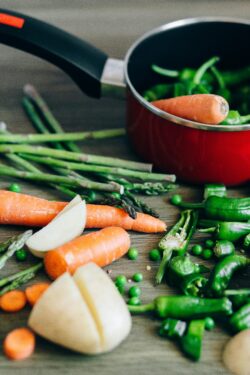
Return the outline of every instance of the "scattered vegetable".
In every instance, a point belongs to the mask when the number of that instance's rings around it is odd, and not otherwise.
[[[20,185],[15,183],[13,183],[9,186],[8,190],[12,192],[20,193],[21,191]]]
[[[216,241],[215,246],[213,250],[214,254],[217,258],[221,258],[228,255],[233,255],[235,252],[235,247],[233,243],[227,240],[218,240],[220,241]]]
[[[202,254],[203,249],[201,245],[196,244],[196,246],[195,244],[192,248],[192,252],[194,256],[195,255],[198,256]]]
[[[34,306],[42,295],[48,288],[51,285],[48,283],[44,282],[42,283],[38,283],[28,287],[25,289],[25,293],[28,303],[32,306]]]
[[[26,328],[17,328],[9,333],[5,338],[4,340],[3,347],[4,353],[9,359],[14,360],[23,360],[31,356],[34,351],[35,347],[35,336],[32,331]]]
[[[137,286],[132,286],[129,290],[129,297],[140,297],[141,293],[141,289]]]
[[[128,258],[131,260],[137,260],[138,256],[138,250],[135,248],[130,248],[128,251]]]
[[[152,249],[151,251],[150,249],[149,255],[149,259],[153,261],[160,261],[162,257],[161,254],[161,253],[159,249]]]
[[[24,249],[20,249],[16,251],[15,255],[17,260],[21,262],[26,260],[28,256],[28,252]]]
[[[137,282],[141,282],[143,280],[143,276],[142,273],[135,273],[132,278],[133,280],[133,281]]]
[[[16,312],[22,310],[25,306],[27,301],[26,296],[24,292],[19,290],[14,290],[9,292],[8,292],[1,296],[0,305],[1,309],[7,312]]]

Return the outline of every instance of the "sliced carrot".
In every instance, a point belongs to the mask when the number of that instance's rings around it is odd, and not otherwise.
[[[28,301],[31,306],[34,306],[37,301],[50,285],[50,284],[45,282],[43,283],[38,283],[28,287],[25,290],[25,294]]]
[[[93,232],[79,237],[61,246],[46,253],[44,260],[45,268],[48,275],[53,279],[55,279],[65,272],[67,271],[73,274],[77,268],[90,262],[93,262],[102,267],[109,264],[123,256],[128,250],[130,246],[130,237],[124,229],[117,227],[108,227],[97,232]]]
[[[181,96],[174,98],[166,99],[150,102],[155,106],[160,109],[173,115],[183,118],[206,124],[218,124],[224,120],[228,114],[229,106],[226,100],[222,97],[217,95],[209,94],[197,94],[193,95]]]
[[[14,290],[4,294],[1,298],[1,309],[7,312],[15,312],[19,311],[25,307],[27,301],[26,296],[24,292],[20,290]]]
[[[0,224],[28,225],[29,226],[42,226],[46,225],[66,206],[67,202],[54,202],[28,195],[0,190]],[[110,226],[119,226],[127,230],[132,230],[140,232],[151,233],[164,232],[166,229],[166,224],[162,221],[152,216],[146,214],[140,213],[137,214],[137,218],[134,220],[122,209],[105,205],[101,205],[87,204],[87,217],[86,228],[104,228]]]
[[[34,352],[35,346],[35,336],[33,332],[26,328],[19,328],[12,331],[5,337],[3,345],[4,354],[10,359],[15,360],[22,360],[28,358]]]

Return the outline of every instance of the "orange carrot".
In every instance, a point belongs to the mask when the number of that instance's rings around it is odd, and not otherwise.
[[[60,202],[50,201],[29,195],[0,190],[0,224],[12,224],[16,225],[39,226],[43,226],[47,224],[64,208],[67,203],[65,202]]]
[[[119,227],[109,227],[96,232],[93,232],[79,237],[61,246],[46,253],[44,260],[45,268],[48,275],[53,279],[55,279],[62,274],[67,271],[73,274],[77,268],[90,262],[93,262],[102,267],[109,264],[123,256],[128,250],[130,246],[130,240],[129,236],[125,230]]]
[[[3,345],[3,349],[5,354],[9,359],[16,360],[22,360],[28,358],[34,352],[35,346],[35,336],[33,332],[26,328],[19,328],[12,331],[5,337]]]
[[[15,312],[19,311],[25,307],[27,300],[24,292],[19,290],[14,290],[4,294],[1,298],[1,309],[7,312]]]
[[[200,123],[211,124],[218,124],[225,119],[228,113],[229,106],[226,100],[222,97],[217,95],[209,94],[197,94],[193,95],[181,96],[175,98],[165,99],[154,101],[151,104],[164,111],[176,116],[187,119],[195,121]]]
[[[0,224],[28,225],[29,226],[42,226],[46,225],[64,208],[67,203],[65,202],[60,202],[50,201],[32,196],[23,194],[0,190]],[[140,213],[137,214],[137,218],[134,220],[122,209],[105,205],[101,205],[87,204],[87,219],[86,228],[104,228],[110,226],[119,226],[127,230],[132,230],[140,232],[152,233],[163,232],[166,230],[166,224],[162,221],[156,218],[146,214]]]
[[[45,282],[43,283],[38,283],[28,287],[25,290],[25,294],[28,301],[31,306],[34,306],[35,304],[41,296],[50,285],[50,284]]]

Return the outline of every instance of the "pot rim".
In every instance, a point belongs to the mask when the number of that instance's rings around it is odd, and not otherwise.
[[[144,99],[134,87],[130,79],[128,71],[128,65],[131,55],[137,46],[141,43],[146,39],[154,35],[159,34],[164,31],[188,25],[199,23],[215,22],[234,23],[250,25],[250,21],[245,19],[229,17],[210,17],[198,17],[182,19],[174,21],[167,23],[155,28],[148,32],[144,34],[131,45],[126,54],[124,60],[125,64],[124,68],[125,80],[131,91],[133,95],[140,103],[144,107],[150,111],[158,116],[170,121],[174,124],[182,125],[183,126],[196,129],[209,131],[230,132],[234,132],[245,131],[250,130],[250,124],[238,125],[212,125],[200,123],[193,121],[184,119],[180,117],[170,114],[155,107],[151,103]]]

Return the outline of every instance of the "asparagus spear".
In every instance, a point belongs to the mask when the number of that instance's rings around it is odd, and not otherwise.
[[[32,234],[33,233],[32,230],[27,230],[29,231],[25,231],[23,234],[19,235],[12,241],[8,247],[7,251],[0,257],[0,269],[2,269],[6,263],[8,259],[12,257],[16,251],[22,248],[27,240]]]
[[[48,125],[52,132],[57,133],[65,133],[62,127],[51,111],[48,106],[44,100],[38,92],[35,87],[29,84],[26,84],[23,89],[24,93],[27,97],[31,99]],[[64,144],[68,150],[76,152],[81,152],[78,146],[72,141],[67,141],[69,142],[64,142]],[[26,105],[26,112],[31,121],[37,129],[36,126],[34,108],[29,108]],[[45,131],[41,129],[39,131],[42,133],[50,133],[44,125]],[[66,148],[60,145],[62,149]]]
[[[78,163],[61,160],[50,157],[42,157],[34,155],[25,155],[25,153],[22,153],[22,157],[29,160],[35,161],[35,162],[52,166],[61,167],[69,170],[73,170],[84,171],[90,173],[94,173],[98,172],[105,173],[110,173],[114,175],[127,176],[125,177],[136,178],[146,181],[150,181],[154,180],[159,181],[166,181],[175,182],[175,175],[170,175],[157,173],[137,171],[123,168],[94,165],[90,165],[83,163]]]
[[[106,184],[93,181],[84,181],[86,180],[71,177],[67,177],[55,175],[54,174],[29,172],[17,170],[11,167],[4,165],[0,163],[0,176],[6,176],[18,178],[37,182],[41,181],[42,182],[60,184],[67,185],[71,187],[81,187],[86,189],[90,189],[103,191],[118,192],[123,195],[124,190],[123,186],[116,183],[112,183]]]
[[[18,288],[22,285],[27,282],[31,279],[35,277],[36,273],[43,267],[43,263],[41,262],[34,266],[10,276],[8,276],[0,280],[0,287],[2,288],[0,291],[0,296],[10,291]]]
[[[0,153],[23,153],[51,157],[58,159],[63,159],[73,161],[84,162],[89,164],[93,164],[97,165],[118,167],[127,169],[141,171],[150,172],[152,168],[152,165],[143,163],[126,160],[115,158],[96,155],[85,154],[62,150],[58,150],[46,147],[38,146],[36,147],[28,145],[20,145],[4,144],[0,144]],[[4,136],[3,134],[0,138]]]
[[[29,99],[25,98],[23,98],[22,103],[24,110],[28,116],[39,133],[48,134],[49,134],[49,132],[43,123],[36,111],[32,103]],[[57,149],[63,149],[62,145],[58,142],[53,142],[52,145]]]

